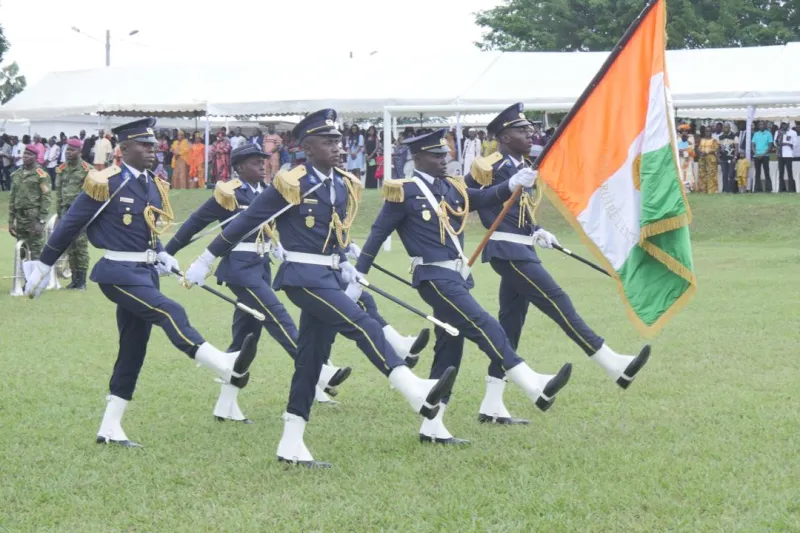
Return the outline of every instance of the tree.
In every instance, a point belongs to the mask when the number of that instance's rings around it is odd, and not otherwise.
[[[4,35],[2,26],[0,26],[0,63],[2,63],[3,57],[5,53],[9,48],[9,44],[7,40]]]
[[[502,5],[476,14],[476,23],[487,30],[476,45],[483,50],[526,51],[595,51],[610,50],[622,36],[627,28],[646,4],[646,0],[505,0]],[[800,39],[800,8],[794,0],[669,0],[668,5],[668,47],[672,49],[754,46],[782,44]]]
[[[16,62],[12,63],[0,69],[0,105],[4,104],[9,101],[12,97],[24,90],[27,84],[25,76],[19,76],[19,68]]]

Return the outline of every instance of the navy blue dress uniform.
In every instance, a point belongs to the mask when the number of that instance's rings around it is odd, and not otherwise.
[[[294,361],[296,356],[298,332],[293,320],[272,289],[269,250],[273,236],[271,226],[265,225],[235,246],[231,252],[223,257],[215,273],[218,284],[227,286],[236,296],[237,300],[252,308],[263,312],[266,318],[263,323],[251,315],[236,308],[232,324],[232,341],[228,352],[238,351],[249,334],[257,341],[260,337],[262,325]],[[190,243],[192,238],[211,223],[228,221],[235,213],[242,213],[266,188],[259,182],[255,187],[239,178],[226,182],[218,182],[212,196],[184,222],[179,230],[166,245],[166,251],[173,256]],[[227,397],[218,402],[214,413],[218,420],[250,421],[241,413],[236,400],[237,389],[223,384],[221,395]],[[336,368],[329,365],[321,374],[320,386],[325,392],[336,394],[336,387],[346,380],[351,372],[350,368]],[[248,143],[233,150],[231,154],[231,164],[235,166],[251,157],[268,158],[259,146]]]
[[[384,188],[385,203],[374,223],[357,265],[358,272],[367,273],[384,241],[395,229],[412,260],[413,276],[412,283],[424,300],[433,308],[435,317],[460,329],[461,335],[453,338],[437,327],[434,360],[430,377],[435,378],[447,367],[460,365],[465,337],[476,343],[495,365],[506,370],[528,366],[518,355],[498,322],[485,311],[469,292],[474,285],[463,250],[464,229],[468,212],[502,205],[513,194],[507,183],[484,189],[468,189],[461,177],[434,177],[416,170],[410,179],[385,181]],[[423,152],[446,153],[445,129],[425,135],[406,140],[412,154]],[[423,442],[462,443],[447,431],[442,420],[444,410],[440,409],[438,419],[424,422],[419,436]],[[529,384],[528,393],[538,386],[534,401],[547,408],[570,375],[568,365],[557,381],[544,391],[552,376],[543,380],[544,385]]]
[[[482,252],[482,261],[489,264],[501,277],[499,292],[499,321],[514,348],[518,346],[530,303],[534,305],[554,321],[575,344],[589,356],[593,356],[604,347],[604,339],[588,326],[575,309],[569,297],[545,269],[534,248],[534,233],[543,229],[535,221],[535,211],[541,199],[543,186],[538,186],[535,191],[524,191],[497,228]],[[515,174],[524,168],[532,168],[532,162],[524,155],[516,160],[501,143],[501,151],[475,161],[465,183],[472,189],[478,190],[506,182]],[[508,128],[529,128],[533,125],[525,118],[522,103],[508,107],[487,125],[487,131],[497,138]],[[505,373],[500,366],[493,363],[489,366],[487,382],[487,395],[491,395],[489,389],[494,385],[502,388]],[[503,206],[488,206],[477,211],[484,227],[489,228],[501,212]],[[481,410],[478,418],[482,421],[490,421],[492,415]]]
[[[156,177],[148,170],[140,171],[123,162],[122,167],[113,166],[102,171],[91,171],[84,182],[84,190],[75,199],[46,244],[40,261],[48,267],[52,266],[88,222],[87,237],[94,247],[106,250],[104,257],[95,264],[90,279],[98,284],[103,294],[117,306],[116,316],[120,339],[118,355],[109,386],[109,401],[97,442],[113,442],[128,446],[137,445],[127,439],[121,427],[121,418],[128,401],[132,399],[138,376],[145,357],[152,325],[160,326],[175,347],[214,371],[224,381],[242,387],[247,383],[249,365],[255,354],[255,343],[246,341],[241,353],[225,354],[212,346],[192,327],[183,308],[160,292],[157,260],[177,268],[177,262],[166,254],[159,238],[159,218],[169,223],[173,216],[168,196],[168,184]],[[154,119],[143,119],[113,129],[122,144],[128,140],[151,145],[157,142],[153,133]]]
[[[326,177],[312,166],[310,153],[309,162],[290,171],[281,172],[273,179],[273,185],[263,193],[209,245],[208,249],[186,272],[186,278],[194,281],[195,271],[199,280],[214,257],[228,253],[245,235],[274,215],[281,213],[275,220],[286,255],[274,279],[273,287],[286,293],[290,300],[301,309],[297,355],[285,418],[284,432],[277,451],[278,460],[312,466],[318,466],[302,441],[314,394],[314,387],[324,360],[337,332],[356,342],[360,349],[405,397],[415,411],[430,417],[436,416],[441,396],[448,395],[454,376],[452,367],[437,381],[419,379],[412,373],[386,340],[380,324],[352,300],[342,289],[344,281],[341,269],[348,265],[344,251],[349,244],[349,231],[356,213],[361,190],[361,183],[349,173],[334,167]],[[340,135],[334,126],[335,110],[322,110],[308,116],[294,128],[293,135],[299,142],[313,135],[319,143],[335,151]]]

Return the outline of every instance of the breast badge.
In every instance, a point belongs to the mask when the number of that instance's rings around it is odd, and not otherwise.
[[[129,213],[127,213],[123,215],[122,220],[125,225],[130,225],[132,222],[132,215]]]
[[[429,210],[423,210],[421,213],[423,220],[426,221],[426,222],[431,220],[431,214]]]
[[[313,216],[309,216],[305,217],[305,224],[308,229],[313,228],[315,224],[315,217]]]

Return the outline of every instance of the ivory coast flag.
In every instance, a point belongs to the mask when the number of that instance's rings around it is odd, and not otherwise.
[[[557,131],[539,161],[539,178],[547,184],[549,198],[575,227],[600,262],[615,278],[632,320],[644,335],[653,335],[692,298],[696,288],[689,231],[691,214],[680,177],[674,133],[675,128],[665,63],[665,0],[651,0],[611,53],[606,62]]]

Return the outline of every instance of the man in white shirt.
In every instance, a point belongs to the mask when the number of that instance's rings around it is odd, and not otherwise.
[[[47,171],[51,178],[51,182],[52,190],[55,190],[56,172],[56,168],[59,164],[60,148],[56,143],[56,137],[51,137],[48,142],[48,146],[45,153],[45,164]]]
[[[18,139],[20,138],[16,138],[18,142],[13,146],[12,151],[13,166],[12,173],[22,166],[22,157],[25,149],[24,136],[22,141]],[[27,141],[30,141],[29,137]]]
[[[464,143],[463,152],[463,175],[467,175],[470,171],[472,162],[480,156],[481,148],[481,142],[477,137],[477,133],[475,129],[471,128],[468,131],[468,136]]]
[[[797,143],[797,136],[796,132],[789,128],[789,120],[784,118],[781,122],[780,128],[775,137],[775,144],[778,155],[779,181],[779,192],[797,192],[793,174],[792,164],[794,155],[794,148]],[[784,171],[788,170],[788,190],[787,183],[784,179]]]
[[[241,128],[237,127],[235,130],[235,134],[230,140],[231,150],[233,150],[240,146],[246,144],[247,140],[242,134]]]
[[[98,138],[94,146],[94,157],[93,162],[96,169],[101,170],[105,169],[110,159],[113,149],[110,141],[105,134],[104,130],[100,130]]]

